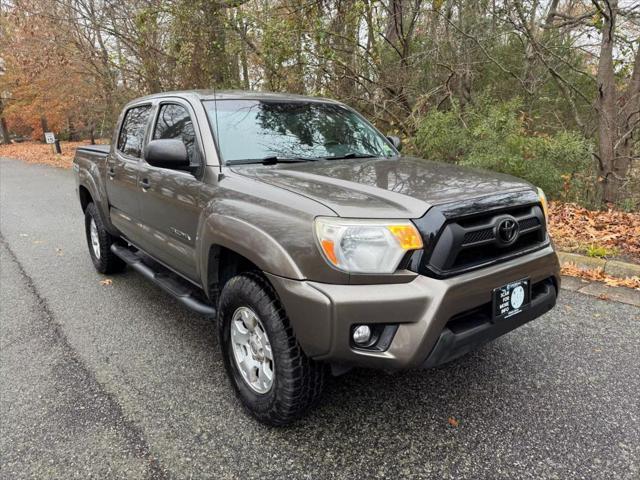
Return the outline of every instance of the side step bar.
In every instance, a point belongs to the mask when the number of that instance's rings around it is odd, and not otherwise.
[[[143,257],[137,253],[126,247],[115,244],[111,244],[111,251],[131,267],[149,280],[150,280],[192,310],[201,314],[214,316],[216,312],[214,308],[198,297],[199,297],[197,288],[179,280],[167,270],[165,274],[163,271],[156,270],[143,261]]]

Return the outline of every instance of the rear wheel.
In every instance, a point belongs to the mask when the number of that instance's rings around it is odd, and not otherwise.
[[[218,321],[222,352],[226,369],[240,400],[250,413],[263,423],[271,425],[284,425],[299,417],[311,407],[322,393],[325,377],[325,366],[307,357],[301,349],[294,335],[285,312],[272,287],[260,274],[246,273],[229,279],[221,292],[218,311]]]
[[[95,268],[99,272],[105,274],[117,273],[123,271],[126,266],[124,262],[111,251],[111,245],[116,242],[117,238],[110,234],[105,228],[96,206],[93,202],[86,207],[85,214],[85,229],[90,255]]]

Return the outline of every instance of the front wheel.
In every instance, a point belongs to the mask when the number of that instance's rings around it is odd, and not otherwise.
[[[95,204],[90,202],[85,211],[85,231],[90,254],[93,264],[97,271],[104,274],[108,274],[120,272],[126,267],[125,263],[111,251],[111,246],[117,239],[108,232],[105,228],[101,217]]]
[[[325,366],[307,357],[298,344],[286,315],[272,287],[260,274],[246,273],[229,279],[221,292],[218,311],[218,322],[221,348],[227,372],[242,403],[258,420],[269,425],[285,425],[306,412],[321,395],[325,378]]]

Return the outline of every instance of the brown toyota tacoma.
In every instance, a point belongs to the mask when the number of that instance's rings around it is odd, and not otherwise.
[[[327,375],[359,366],[391,370],[433,367],[449,361],[542,315],[554,306],[560,283],[558,260],[546,230],[546,201],[542,191],[518,178],[400,155],[398,138],[384,136],[357,112],[337,101],[268,93],[191,91],[160,94],[135,100],[124,107],[110,146],[79,148],[74,163],[91,259],[99,273],[110,274],[131,267],[196,312],[216,318],[223,359],[231,381],[244,406],[261,421],[273,425],[286,424],[307,410],[320,395]]]

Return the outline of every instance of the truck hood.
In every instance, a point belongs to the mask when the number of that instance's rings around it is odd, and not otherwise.
[[[231,167],[234,172],[311,198],[331,209],[339,216],[358,218],[419,218],[433,205],[498,193],[503,193],[534,188],[529,183],[511,176],[411,157],[334,160],[324,160],[309,162],[268,166],[258,165],[239,165]]]

